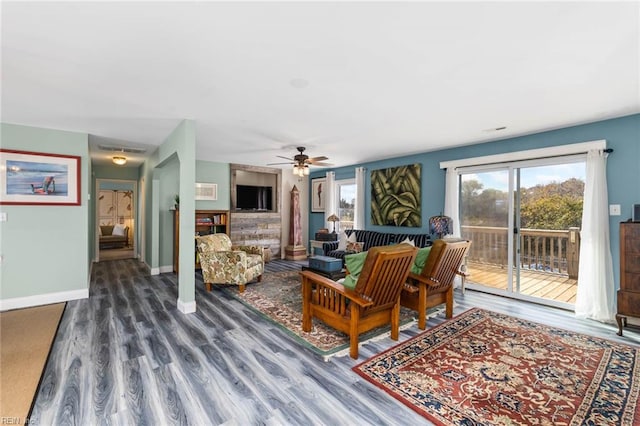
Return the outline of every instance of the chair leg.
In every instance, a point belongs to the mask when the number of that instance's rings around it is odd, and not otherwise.
[[[243,293],[245,290],[245,284],[240,284],[239,287],[239,293]]]
[[[210,291],[212,290],[212,284],[210,283],[205,283],[205,284],[207,291],[211,292]]]
[[[391,330],[390,337],[394,340],[398,340],[399,336],[400,314],[400,303],[398,302],[393,308],[391,312]]]
[[[351,310],[350,327],[350,357],[354,359],[358,359],[358,340],[359,342],[358,330],[360,311],[357,306]]]
[[[257,278],[257,282],[261,282],[262,280],[262,275],[259,275]]]
[[[306,332],[310,332],[312,327],[311,306],[310,300],[312,295],[311,285],[303,276],[302,291],[302,298],[303,302],[302,311],[302,329]]]
[[[446,318],[452,318],[453,306],[453,285],[451,285],[448,290],[446,294],[446,299],[445,308]]]
[[[424,283],[419,284],[418,301],[418,328],[422,330],[426,328],[427,290],[427,287]]]

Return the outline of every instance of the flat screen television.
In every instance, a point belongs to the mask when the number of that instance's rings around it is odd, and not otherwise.
[[[272,187],[264,186],[238,185],[236,187],[236,209],[247,210],[270,211],[272,210]]]

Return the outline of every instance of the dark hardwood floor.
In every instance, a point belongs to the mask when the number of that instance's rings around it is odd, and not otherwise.
[[[430,424],[426,420],[352,372],[354,365],[397,343],[388,338],[361,345],[358,362],[344,355],[325,362],[238,302],[217,289],[209,293],[203,290],[202,281],[197,282],[197,313],[185,315],[176,309],[177,287],[175,274],[149,276],[139,261],[128,259],[94,264],[89,299],[68,302],[31,414],[33,423],[44,425],[144,424],[153,425],[185,424],[202,425],[359,425],[363,424],[388,425]],[[463,295],[457,290],[454,315],[476,306],[634,345],[640,345],[640,334],[625,330],[623,338],[616,336],[616,327],[587,320],[578,320],[569,312],[471,291]],[[267,270],[300,269],[301,262],[272,261]],[[399,333],[401,342],[418,334],[417,325]],[[442,314],[428,321],[429,327],[445,320]]]

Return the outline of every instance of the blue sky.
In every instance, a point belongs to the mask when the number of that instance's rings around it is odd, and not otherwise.
[[[521,186],[527,188],[540,184],[544,185],[554,182],[559,183],[572,178],[578,178],[585,181],[585,163],[569,163],[564,164],[534,167],[521,168]],[[484,185],[484,189],[492,188],[507,192],[508,190],[508,178],[509,174],[506,169],[501,171],[480,172],[463,175],[463,180],[470,180],[474,179],[479,181]]]

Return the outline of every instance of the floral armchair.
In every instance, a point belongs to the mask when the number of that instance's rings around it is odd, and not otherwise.
[[[244,246],[232,247],[232,242],[227,234],[220,233],[196,237],[196,243],[203,277],[207,290],[211,292],[212,284],[234,284],[239,286],[239,292],[244,292],[246,283],[261,280],[264,269],[263,248],[258,246]]]

